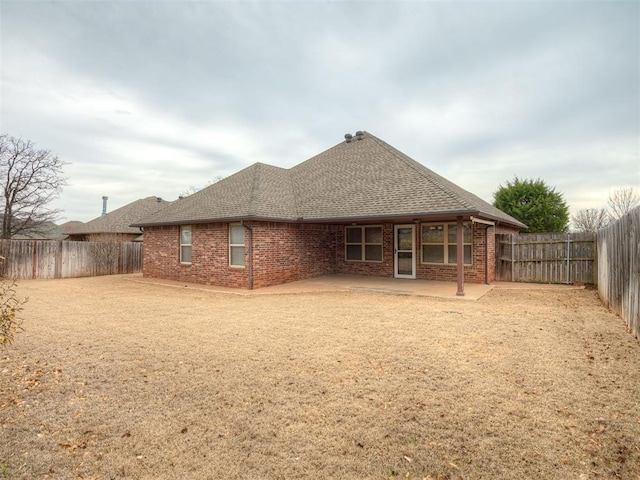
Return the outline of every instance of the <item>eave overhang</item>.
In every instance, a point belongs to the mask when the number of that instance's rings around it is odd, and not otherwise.
[[[454,220],[461,215],[465,220],[469,220],[473,217],[489,220],[497,223],[510,225],[520,228],[526,228],[526,226],[517,225],[494,216],[483,213],[476,210],[458,210],[456,211],[432,212],[422,212],[398,214],[372,215],[359,215],[342,217],[284,218],[257,216],[242,216],[179,220],[167,222],[160,222],[138,223],[129,226],[134,227],[153,227],[218,223],[231,223],[245,221],[258,221],[284,223],[315,224],[342,224],[346,225],[354,223],[412,223],[446,221]]]

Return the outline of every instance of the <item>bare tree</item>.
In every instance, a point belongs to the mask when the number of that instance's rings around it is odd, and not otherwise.
[[[608,212],[605,208],[597,209],[592,208],[588,209],[582,209],[576,212],[576,214],[572,216],[572,221],[573,229],[578,232],[596,232],[602,228],[606,227],[610,222],[610,216]]]
[[[31,141],[21,139],[2,134],[0,138],[0,187],[2,191],[2,231],[1,238],[7,239],[18,234],[43,233],[49,224],[56,220],[61,210],[48,208],[49,203],[58,196],[67,179],[63,176],[62,169],[64,163],[56,156],[47,150],[38,150]]]
[[[191,195],[218,182],[225,178],[221,175],[216,175],[212,180],[208,181],[206,185],[203,187],[198,187],[191,185],[185,190],[179,194],[182,197],[186,197]]]
[[[117,234],[99,234],[101,235],[92,236],[89,245],[88,253],[94,264],[97,274],[102,275],[109,275],[117,273],[118,267],[118,261],[121,245],[125,240],[124,236]]]
[[[615,219],[619,219],[640,204],[640,194],[635,187],[623,187],[615,190],[609,195],[608,204],[611,212],[611,216]]]

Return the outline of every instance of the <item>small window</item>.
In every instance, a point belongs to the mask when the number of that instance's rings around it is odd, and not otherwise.
[[[245,266],[245,228],[240,224],[230,224],[229,229],[229,266]]]
[[[191,226],[181,226],[180,229],[180,263],[191,263],[192,253],[192,231]]]
[[[423,224],[421,233],[422,247],[422,263],[445,264],[456,264],[457,250],[457,226],[454,222],[453,224]],[[463,239],[464,265],[472,265],[472,225],[468,222],[463,223]]]
[[[355,226],[346,227],[345,236],[345,257],[347,261],[381,262],[383,258],[382,248],[383,240],[383,232],[381,226]]]

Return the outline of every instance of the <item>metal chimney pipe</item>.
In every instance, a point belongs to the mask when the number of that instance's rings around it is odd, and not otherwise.
[[[103,204],[102,215],[100,216],[106,216],[107,214],[107,204],[108,196],[102,196]]]

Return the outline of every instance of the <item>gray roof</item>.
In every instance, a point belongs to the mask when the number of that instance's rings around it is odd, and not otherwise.
[[[159,211],[172,203],[155,196],[151,196],[146,198],[138,200],[112,211],[103,216],[98,217],[86,223],[78,222],[69,223],[64,230],[67,235],[98,234],[101,233],[140,234],[139,228],[131,227],[131,224]]]
[[[524,228],[523,224],[478,197],[447,180],[371,134],[365,132],[361,140],[355,137],[349,142],[344,141],[312,158],[289,169],[257,163],[190,196],[173,203],[168,207],[139,221],[135,226],[194,223],[248,219],[317,222],[344,221],[391,217],[421,218],[463,215],[474,215]]]

